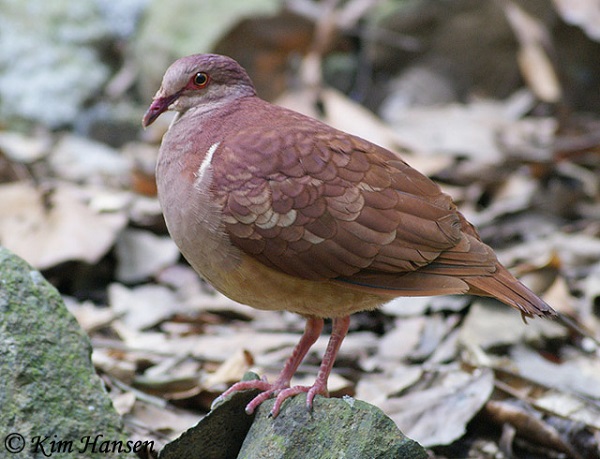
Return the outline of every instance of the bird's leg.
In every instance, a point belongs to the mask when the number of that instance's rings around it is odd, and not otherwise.
[[[266,379],[250,381],[242,381],[235,384],[222,394],[218,399],[221,399],[234,392],[242,390],[257,389],[263,391],[248,404],[245,410],[247,414],[252,414],[259,405],[273,395],[277,395],[290,387],[290,382],[300,364],[312,346],[320,336],[324,323],[323,319],[311,316],[307,320],[304,332],[300,340],[287,360],[283,369],[275,382],[271,384]]]
[[[312,409],[313,398],[318,394],[328,396],[327,386],[327,382],[342,342],[348,331],[350,320],[350,316],[341,317],[333,319],[332,333],[322,360],[315,383],[311,386],[299,386],[289,387],[280,391],[277,396],[275,403],[270,414],[273,418],[277,416],[283,402],[290,397],[306,391],[307,397],[306,403],[308,410]]]

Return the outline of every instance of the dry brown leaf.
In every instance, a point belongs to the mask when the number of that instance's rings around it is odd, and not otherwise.
[[[131,411],[129,416],[126,416],[125,421],[129,418],[135,419],[136,424],[144,426],[148,430],[156,432],[166,433],[169,437],[174,438],[182,432],[198,422],[203,417],[196,414],[181,410],[171,406],[165,407],[160,407],[141,401],[137,401]]]
[[[568,285],[564,277],[560,276],[556,276],[550,286],[546,289],[541,297],[544,301],[553,306],[556,310],[573,316],[577,316],[576,309],[577,300],[571,293]]]
[[[203,282],[196,272],[188,265],[177,264],[166,267],[156,275],[156,280],[160,283],[168,286],[175,290],[178,298],[187,307],[189,311],[200,312],[208,312],[230,317],[236,317],[249,320],[257,317],[263,313],[274,318],[280,313],[269,311],[260,311],[232,300],[220,293],[216,291],[208,284]],[[280,321],[273,319],[274,324]]]
[[[362,376],[357,384],[356,391],[356,398],[380,407],[386,406],[387,399],[395,394],[399,394],[405,389],[413,385],[422,377],[424,370],[420,365],[404,365],[396,363],[383,373],[373,373]]]
[[[460,330],[460,343],[470,349],[475,347],[486,349],[493,347],[509,345],[525,341],[538,341],[542,338],[557,338],[564,337],[567,333],[564,327],[553,321],[541,319],[529,320],[527,324],[523,323],[520,314],[502,304],[484,300],[476,300],[472,306]]]
[[[546,50],[550,42],[550,35],[544,24],[511,0],[507,0],[502,3],[506,17],[519,42],[520,46],[517,57],[521,72],[529,87],[540,100],[549,103],[557,103],[560,99],[562,91],[558,77]]]
[[[596,41],[600,41],[600,1],[596,0],[553,0],[554,5],[564,21],[570,24],[580,26],[588,36]]]
[[[504,129],[499,130],[498,137],[499,144],[509,157],[527,161],[543,162],[551,160],[554,149],[555,135],[558,127],[558,123],[556,119],[552,117],[527,117],[512,123]]]
[[[581,353],[577,355],[570,356],[563,362],[558,364],[545,359],[538,353],[522,345],[512,347],[510,353],[512,365],[521,376],[544,386],[594,399],[600,400],[600,360],[595,356],[587,356]]]
[[[132,224],[143,227],[155,227],[161,224],[163,220],[162,213],[158,199],[155,197],[149,197],[136,194],[128,209],[128,214]]]
[[[426,447],[449,444],[464,435],[467,423],[474,417],[488,400],[493,390],[494,377],[493,372],[487,369],[479,369],[471,373],[467,373],[455,367],[449,367],[439,370],[428,382],[424,387],[419,387],[398,398],[389,398],[383,407],[384,412],[394,420],[403,433]]]
[[[130,289],[120,284],[115,283],[110,285],[108,289],[109,299],[109,305],[116,314],[121,317],[122,322],[131,330],[142,330],[154,326],[180,312],[186,311],[185,306],[180,303],[173,292],[164,286],[149,284],[144,285]]]
[[[163,377],[147,377],[142,375],[135,378],[133,385],[135,388],[165,400],[185,400],[193,397],[199,394],[202,390],[198,383],[198,379],[197,375],[186,376],[166,375]]]
[[[600,259],[600,239],[583,233],[565,233],[558,230],[550,233],[543,237],[532,238],[522,243],[510,247],[509,249],[497,250],[500,261],[507,266],[514,266],[526,260],[545,260],[549,254],[557,256],[561,263],[561,268],[567,270],[595,263]]]
[[[190,355],[197,359],[205,361],[223,362],[239,349],[248,349],[258,361],[261,356],[275,349],[289,348],[289,353],[299,339],[299,335],[286,333],[258,333],[248,330],[236,330],[235,326],[229,325],[218,334],[215,328],[208,329],[204,335],[196,335],[171,337],[159,332],[140,332],[125,326],[115,327],[127,345],[133,349],[142,349],[149,353],[174,356]]]
[[[375,333],[366,331],[353,331],[348,334],[344,340],[343,344],[338,354],[340,359],[348,358],[358,360],[372,354],[378,348],[379,338]],[[319,362],[326,349],[329,339],[329,335],[323,334],[311,349],[311,352],[316,353],[319,357]],[[295,344],[299,340],[300,336],[298,333]],[[260,359],[257,354],[257,361]]]
[[[0,132],[0,151],[12,161],[25,164],[30,164],[46,157],[50,150],[52,139],[49,135],[41,135],[35,136],[25,135],[15,132]]]
[[[118,414],[122,416],[126,414],[130,413],[133,408],[136,401],[136,395],[132,392],[124,392],[119,394],[112,398],[113,405]]]
[[[116,273],[117,280],[126,283],[139,282],[154,276],[164,268],[175,264],[180,256],[180,252],[171,238],[166,236],[158,236],[146,230],[132,229],[127,229],[120,234],[116,242],[116,252],[118,263]]]
[[[517,56],[519,65],[525,79],[535,95],[544,102],[551,103],[558,103],[562,94],[560,83],[550,60],[547,54],[540,45],[529,44],[522,47]]]
[[[38,269],[47,269],[65,261],[78,260],[93,264],[106,254],[127,222],[126,216],[121,213],[100,213],[91,208],[88,191],[73,185],[61,182],[54,183],[45,190],[38,188],[27,182],[18,182],[0,186],[0,243],[20,256]]]
[[[380,309],[386,314],[399,317],[407,317],[423,315],[428,310],[429,310],[433,302],[434,297],[422,296],[424,297],[398,297],[384,304]]]
[[[517,435],[530,439],[535,442],[544,446],[564,452],[569,453],[572,458],[577,459],[581,459],[581,457],[572,447],[563,440],[559,432],[553,427],[541,419],[541,415],[526,405],[505,401],[490,401],[486,403],[486,413],[496,422],[500,424],[509,424],[515,427]]]
[[[92,361],[95,367],[102,372],[109,375],[126,384],[130,384],[134,379],[137,367],[134,362],[122,358],[122,355],[116,354],[109,349],[95,348],[92,354]]]
[[[375,358],[386,364],[396,364],[407,360],[409,356],[413,353],[419,344],[427,321],[425,317],[419,316],[410,318],[397,319],[394,328],[387,332],[384,336],[379,339],[378,347],[378,351]]]
[[[496,164],[504,160],[504,153],[499,147],[497,137],[498,133],[508,128],[528,110],[530,105],[527,94],[519,93],[505,101],[478,100],[468,104],[451,104],[439,107],[413,107],[394,113],[394,117],[388,120],[403,145],[413,151],[429,154],[452,156],[466,156],[471,160],[483,164]]]
[[[432,354],[427,360],[427,364],[445,363],[450,362],[455,360],[459,354],[460,342],[460,328],[456,328],[450,331],[450,332],[436,348]],[[459,320],[459,316],[454,316],[454,320]]]
[[[576,422],[580,422],[595,429],[600,430],[600,402],[597,400],[593,403],[586,399],[573,394],[554,390],[550,390],[535,399],[535,405],[545,411]]]
[[[435,314],[427,317],[424,328],[417,347],[410,353],[409,358],[412,361],[426,361],[434,352],[440,348],[441,344],[444,340],[455,327],[460,319],[457,315],[453,315],[446,317],[440,314]]]
[[[79,304],[76,300],[66,297],[64,300],[69,312],[74,315],[81,327],[89,334],[90,334],[99,329],[110,325],[117,317],[114,311],[105,307],[100,307],[94,304],[90,300]]]
[[[510,175],[502,184],[495,193],[492,203],[488,206],[475,217],[473,223],[477,225],[488,224],[495,221],[500,217],[507,214],[517,213],[529,208],[531,200],[535,193],[538,192],[538,184],[530,177],[526,175],[516,173]]]
[[[254,363],[254,359],[251,353],[244,349],[240,349],[230,356],[227,360],[223,362],[215,372],[207,376],[202,382],[203,387],[209,389],[218,386],[222,386],[224,388],[227,384],[241,380],[245,373],[250,370]]]
[[[58,142],[49,156],[49,162],[55,175],[69,181],[81,183],[94,184],[100,186],[112,185],[118,188],[128,184],[130,179],[131,160],[105,144],[93,141],[86,138],[66,133]]]
[[[588,276],[582,283],[582,288],[584,300],[582,307],[580,309],[581,321],[592,330],[597,330],[597,337],[600,337],[600,318],[594,310],[594,306],[600,297],[600,262],[597,262],[590,268]]]

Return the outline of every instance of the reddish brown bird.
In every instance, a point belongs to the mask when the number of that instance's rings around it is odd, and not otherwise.
[[[179,59],[168,68],[158,91],[142,122],[148,127],[166,109],[178,112],[162,142],[156,171],[159,197],[169,232],[192,267],[213,286],[228,297],[258,309],[291,311],[308,318],[304,333],[276,382],[258,381],[237,383],[225,393],[256,387],[262,391],[245,409],[249,414],[270,396],[277,396],[272,415],[277,415],[285,398],[306,391],[309,408],[316,394],[327,395],[327,380],[349,324],[349,316],[355,312],[374,309],[395,297],[468,293],[493,297],[520,311],[524,317],[555,315],[555,311],[510,274],[498,261],[492,249],[482,242],[476,231],[435,183],[408,165],[394,153],[314,119],[259,99],[247,72],[231,58],[212,54],[198,54]],[[289,387],[292,376],[321,332],[324,318],[333,318],[333,330],[314,385]]]

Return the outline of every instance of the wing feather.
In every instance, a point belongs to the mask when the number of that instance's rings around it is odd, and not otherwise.
[[[223,221],[232,243],[263,263],[293,276],[315,280],[335,280],[368,289],[419,291],[419,284],[426,292],[467,291],[467,284],[451,276],[489,273],[492,268],[482,247],[486,247],[474,237],[463,232],[463,220],[448,196],[433,182],[413,169],[392,153],[361,139],[335,131],[320,129],[316,121],[310,130],[297,129],[292,139],[283,139],[276,129],[258,133],[241,131],[220,143],[221,154],[213,158],[215,183],[213,192],[223,203]],[[227,168],[219,167],[219,157],[227,159]],[[248,171],[253,173],[248,181]]]

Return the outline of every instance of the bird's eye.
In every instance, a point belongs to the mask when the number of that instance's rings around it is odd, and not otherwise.
[[[206,86],[208,84],[209,78],[207,74],[203,72],[198,72],[193,78],[193,84],[198,88],[202,88]]]

